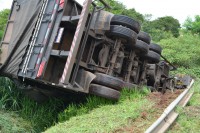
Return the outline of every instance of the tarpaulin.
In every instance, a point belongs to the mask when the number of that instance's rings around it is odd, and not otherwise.
[[[16,1],[18,6],[19,6],[18,10],[16,10],[16,16],[14,22],[14,26],[12,35],[9,46],[9,55],[7,59],[2,68],[4,73],[8,73],[16,76],[19,70],[20,63],[21,63],[24,57],[31,37],[38,17],[37,17],[40,10],[42,4],[42,0],[14,0]]]

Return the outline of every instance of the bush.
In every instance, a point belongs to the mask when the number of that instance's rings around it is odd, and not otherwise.
[[[193,74],[191,75],[196,76],[200,77],[200,69],[198,68],[200,64],[200,56],[199,58],[200,52],[200,47],[198,47],[200,44],[200,39],[198,35],[193,35],[190,33],[184,33],[182,32],[181,36],[177,38],[174,38],[172,37],[168,39],[164,39],[159,42],[160,46],[161,44],[163,48],[163,55],[170,61],[178,67],[179,67],[178,72],[184,73],[187,74]]]

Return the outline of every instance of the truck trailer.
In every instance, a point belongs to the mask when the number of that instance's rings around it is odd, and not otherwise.
[[[71,92],[78,92],[95,95],[114,100],[119,100],[122,88],[132,88],[138,85],[150,85],[154,87],[161,81],[155,78],[155,73],[152,69],[158,68],[160,60],[162,50],[156,44],[152,44],[150,35],[144,32],[140,31],[141,27],[140,23],[132,18],[122,15],[118,15],[105,11],[106,8],[111,8],[105,1],[101,0],[98,1],[102,6],[91,0],[87,0],[81,5],[74,0],[13,0],[11,11],[8,21],[4,37],[1,43],[1,48],[2,52],[0,56],[0,75],[11,78],[16,84],[25,86],[25,88],[32,88],[45,95],[53,95],[54,91],[59,91],[63,93]],[[167,71],[165,78],[170,79]]]

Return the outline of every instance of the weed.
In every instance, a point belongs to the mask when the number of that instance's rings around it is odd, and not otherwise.
[[[0,109],[8,109],[15,110],[19,109],[19,105],[20,106],[17,100],[18,98],[19,96],[20,98],[20,93],[15,90],[17,90],[15,85],[7,78],[0,78],[0,89],[1,87],[0,92]]]

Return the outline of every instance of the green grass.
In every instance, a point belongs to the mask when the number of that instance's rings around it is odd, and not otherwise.
[[[60,117],[71,114],[71,113],[68,112],[77,112],[76,116],[69,119],[65,117],[67,121],[60,123],[53,127],[52,127],[45,132],[49,133],[66,132],[72,133],[87,132],[89,133],[94,132],[109,132],[113,131],[118,128],[125,126],[129,123],[134,121],[134,120],[140,116],[140,114],[144,108],[149,108],[149,110],[152,106],[152,103],[151,103],[144,98],[148,92],[149,91],[142,91],[134,90],[132,91],[123,91],[121,99],[118,103],[108,102],[105,103],[105,100],[100,98],[94,97],[91,98],[91,101],[87,102],[85,105],[75,106],[68,107],[64,112],[60,114]],[[89,105],[94,105],[96,109],[89,108],[87,107],[92,107]],[[91,102],[93,101],[97,101],[97,103],[104,103],[96,105],[96,102]],[[76,111],[70,111],[72,110],[78,110]],[[63,119],[60,120],[64,121]]]
[[[63,102],[59,100],[53,99],[45,103],[41,104],[39,104],[23,95],[22,94],[12,82],[7,78],[0,78],[0,111],[4,111],[10,113],[15,112],[16,116],[16,118],[22,119],[25,121],[29,121],[28,125],[34,129],[30,132],[41,132],[45,130],[47,128],[53,125],[57,122],[58,113],[62,110]],[[9,120],[9,118],[11,122],[13,118],[14,119],[12,115],[10,117],[6,113],[4,117],[3,113],[1,116],[0,114],[0,120],[4,120],[7,116],[9,117],[5,120]],[[25,127],[23,122],[17,127],[15,132],[22,132],[21,131],[20,126],[21,128]],[[0,126],[5,128],[6,129],[11,127],[9,126],[13,124],[6,124],[6,125],[0,121]],[[0,127],[0,132],[2,130]],[[19,131],[16,130],[20,129]]]
[[[18,116],[16,113],[12,112],[6,112],[1,110],[0,113],[0,131],[3,133],[14,133],[21,132],[19,133],[28,132],[34,132],[34,131],[30,123],[31,122],[26,121]]]
[[[194,86],[194,94],[187,106],[184,108],[179,109],[178,111],[180,115],[179,116],[176,123],[175,124],[169,132],[170,133],[199,133],[200,131],[200,99],[200,82],[198,81],[197,81]]]

